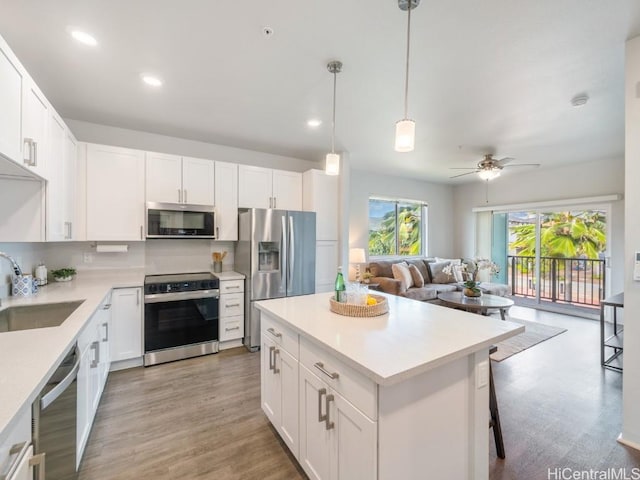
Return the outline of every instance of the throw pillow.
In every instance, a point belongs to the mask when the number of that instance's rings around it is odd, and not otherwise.
[[[459,259],[448,259],[444,258],[436,257],[436,262],[450,262],[454,266],[452,269],[452,274],[456,282],[463,282],[464,278],[462,266],[462,260],[458,258]],[[438,282],[433,282],[436,283]]]
[[[437,284],[444,284],[457,282],[455,278],[452,274],[448,274],[442,271],[447,266],[451,263],[447,261],[448,262],[433,262],[429,264],[430,274],[432,283]]]
[[[425,284],[423,275],[420,271],[415,265],[411,264],[410,266],[409,264],[409,271],[411,274],[412,279],[415,286],[415,287],[422,288]]]
[[[413,285],[413,280],[407,264],[406,262],[402,262],[398,263],[392,264],[393,277],[401,282],[401,291],[404,292]]]

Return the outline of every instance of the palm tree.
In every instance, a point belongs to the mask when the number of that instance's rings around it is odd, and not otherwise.
[[[420,237],[421,227],[421,205],[417,204],[398,205],[398,217],[396,222],[396,215],[395,210],[386,213],[383,218],[378,227],[369,231],[369,255],[392,255],[396,254],[403,255],[419,255],[421,252],[421,241]],[[398,243],[398,250],[396,253],[396,232]]]

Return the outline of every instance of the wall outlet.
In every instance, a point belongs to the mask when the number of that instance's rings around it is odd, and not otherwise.
[[[83,256],[83,259],[84,263],[92,263],[93,261],[93,253],[89,252],[85,252]]]

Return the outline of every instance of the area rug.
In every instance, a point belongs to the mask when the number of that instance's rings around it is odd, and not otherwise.
[[[496,344],[498,348],[497,352],[490,355],[491,360],[499,362],[533,346],[545,341],[567,331],[566,329],[511,317],[507,320],[514,323],[525,325],[525,332],[505,340]]]

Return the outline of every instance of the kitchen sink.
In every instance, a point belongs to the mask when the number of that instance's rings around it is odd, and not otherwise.
[[[10,307],[0,311],[0,332],[6,332],[60,326],[85,300],[78,301]]]

